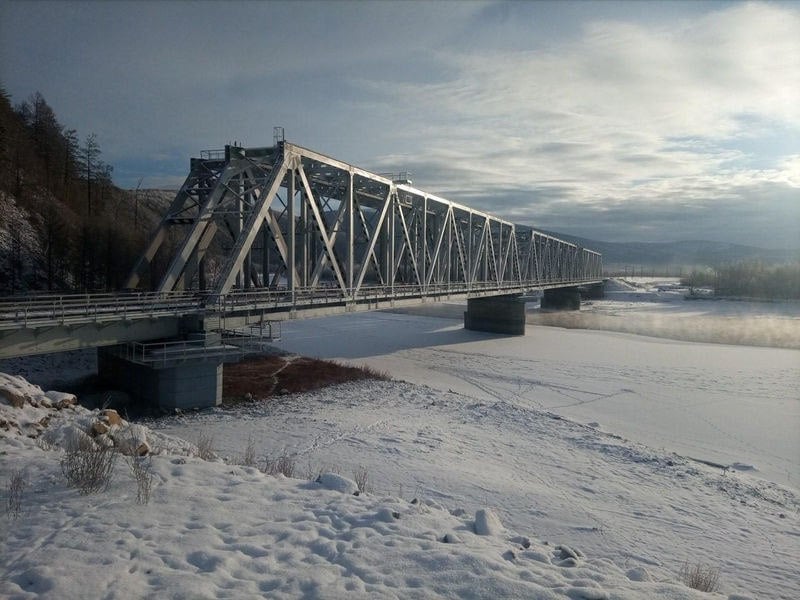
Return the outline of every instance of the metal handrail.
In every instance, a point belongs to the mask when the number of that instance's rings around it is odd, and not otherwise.
[[[543,281],[536,279],[523,281],[515,280],[499,281],[433,283],[423,286],[416,284],[363,286],[357,290],[347,290],[345,294],[338,286],[322,287],[296,287],[293,291],[285,287],[236,290],[220,296],[201,292],[141,292],[117,294],[81,294],[0,298],[0,330],[19,327],[75,324],[115,320],[128,320],[173,316],[235,313],[253,309],[277,310],[283,308],[302,309],[331,304],[372,303],[408,298],[438,297],[453,295],[525,291],[560,285],[578,285],[600,280],[596,278],[562,278]]]

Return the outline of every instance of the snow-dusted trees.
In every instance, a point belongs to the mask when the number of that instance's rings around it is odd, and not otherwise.
[[[8,239],[0,239],[0,294],[35,289],[110,290],[121,284],[138,251],[130,224],[126,222],[124,211],[119,210],[128,200],[126,193],[114,187],[112,180],[113,168],[101,160],[102,154],[98,136],[93,133],[81,140],[75,130],[64,127],[57,119],[55,112],[38,91],[14,107],[6,91],[0,86],[0,192],[10,196],[28,224],[34,228],[37,241],[32,245],[12,237],[12,224],[6,219],[0,226]]]
[[[800,299],[800,261],[783,264],[771,265],[758,261],[739,261],[703,271],[696,270],[682,280],[683,284],[693,287],[713,287],[715,295],[756,298],[785,299]]]

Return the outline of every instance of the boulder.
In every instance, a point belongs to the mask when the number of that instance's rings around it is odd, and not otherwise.
[[[107,434],[110,429],[108,425],[104,422],[100,420],[93,422],[91,429],[91,435],[97,436]]]
[[[44,394],[49,401],[50,405],[60,410],[73,406],[77,404],[77,397],[73,394],[56,391],[48,391]]]
[[[124,425],[124,420],[120,416],[116,410],[112,409],[106,409],[101,412],[102,417],[107,424],[111,427]]]
[[[334,473],[322,473],[317,477],[316,482],[324,488],[335,491],[351,495],[358,491],[358,486],[354,481]]]
[[[4,399],[7,403],[13,407],[17,408],[21,408],[25,405],[26,397],[23,395],[7,389],[0,389],[0,398]]]
[[[137,424],[133,424],[120,429],[114,434],[115,446],[124,454],[134,456],[146,456],[152,451],[146,438],[146,429],[142,426]]]
[[[501,521],[491,509],[487,508],[477,510],[475,516],[474,530],[477,535],[487,536],[500,534],[503,530],[503,527]]]
[[[96,421],[92,424],[90,432],[94,436],[107,434],[113,430],[121,428],[127,424],[114,409],[103,409],[100,413]]]

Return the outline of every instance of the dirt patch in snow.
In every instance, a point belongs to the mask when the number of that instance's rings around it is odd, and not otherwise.
[[[274,396],[311,391],[332,385],[361,380],[387,380],[391,378],[387,374],[365,366],[348,366],[333,361],[297,356],[271,356],[255,357],[224,366],[223,389],[223,402],[228,405],[244,401],[259,400]]]

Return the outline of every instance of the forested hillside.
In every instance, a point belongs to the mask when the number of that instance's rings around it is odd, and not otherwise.
[[[12,294],[37,290],[64,291],[106,291],[120,288],[153,223],[153,212],[138,206],[136,194],[116,188],[112,182],[112,166],[102,161],[102,152],[96,136],[90,133],[80,138],[77,131],[61,124],[53,110],[40,93],[34,93],[26,100],[14,105],[5,90],[0,86],[0,294]]]

